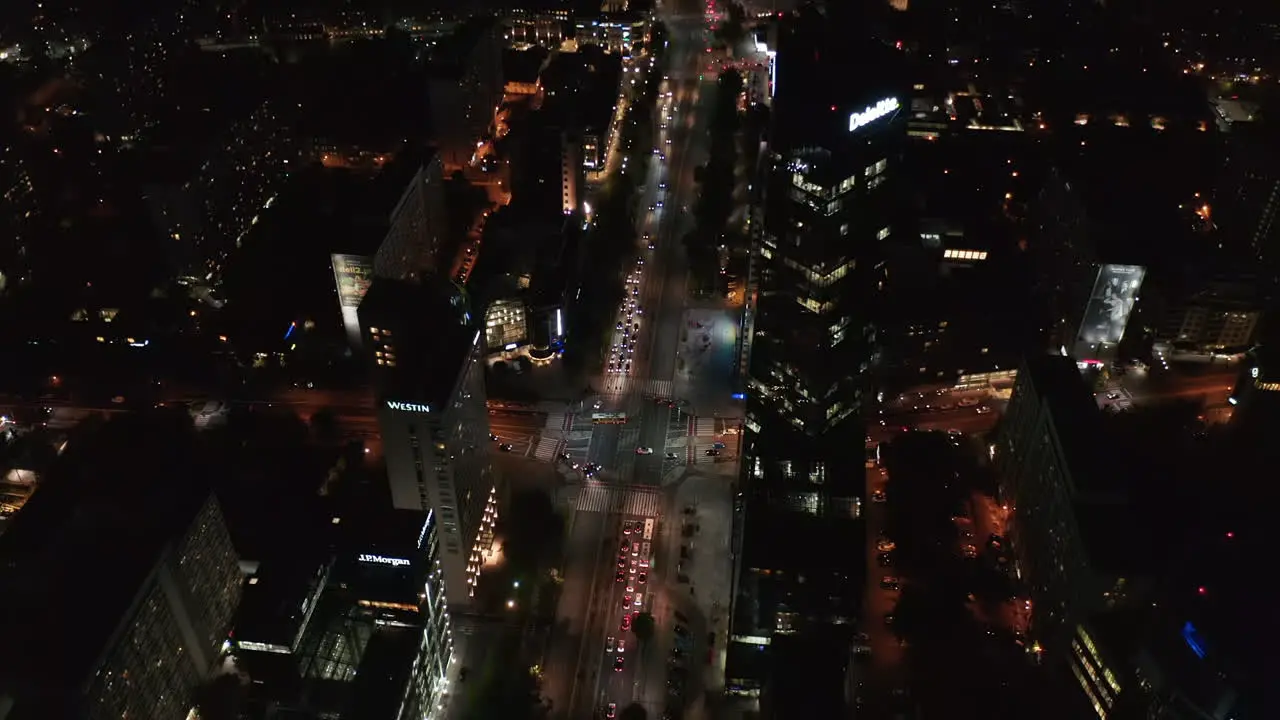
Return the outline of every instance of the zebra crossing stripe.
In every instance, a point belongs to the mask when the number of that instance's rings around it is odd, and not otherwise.
[[[565,420],[565,413],[548,413],[546,419],[545,426],[547,429],[560,430],[564,428]]]
[[[716,435],[716,418],[708,418],[698,417],[696,420],[696,435],[701,437],[704,436],[712,436]]]
[[[539,440],[534,452],[535,457],[540,460],[551,461],[555,459],[560,442],[558,438],[542,436]]]
[[[652,517],[661,515],[662,499],[661,493],[604,486],[588,486],[582,488],[577,497],[576,510],[582,512],[618,512],[628,515]]]

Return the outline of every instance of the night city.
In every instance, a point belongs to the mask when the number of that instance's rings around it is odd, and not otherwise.
[[[0,720],[1275,720],[1280,717],[1280,585],[1262,579],[1280,495],[1264,476],[1279,465],[1280,359],[1280,6],[1249,0],[1204,5],[1125,0],[155,0],[12,0],[0,4],[0,564]]]

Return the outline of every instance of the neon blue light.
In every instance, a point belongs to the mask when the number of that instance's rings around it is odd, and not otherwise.
[[[1195,655],[1203,660],[1206,656],[1206,651],[1197,630],[1189,620],[1185,624],[1182,630],[1182,634],[1185,642]]]
[[[289,328],[284,336],[284,340],[288,340],[296,330],[296,321],[290,324]]]

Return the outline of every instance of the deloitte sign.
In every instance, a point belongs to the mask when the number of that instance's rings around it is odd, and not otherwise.
[[[883,99],[859,112],[852,113],[849,118],[849,133],[854,131],[886,116],[900,109],[900,102],[895,96]]]

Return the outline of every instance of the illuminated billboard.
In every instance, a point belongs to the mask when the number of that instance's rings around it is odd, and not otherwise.
[[[352,347],[360,347],[360,331],[357,310],[373,279],[373,258],[357,255],[333,254],[331,258],[344,328]]]
[[[1094,346],[1116,344],[1123,336],[1129,316],[1137,299],[1146,272],[1143,266],[1106,264],[1100,268],[1078,332],[1078,342]]]
[[[373,279],[373,267],[371,258],[364,256],[355,255],[333,254],[332,262],[341,308],[354,308],[358,307]]]
[[[900,107],[900,101],[895,97],[887,97],[859,112],[850,113],[848,131],[853,132],[897,111]]]

